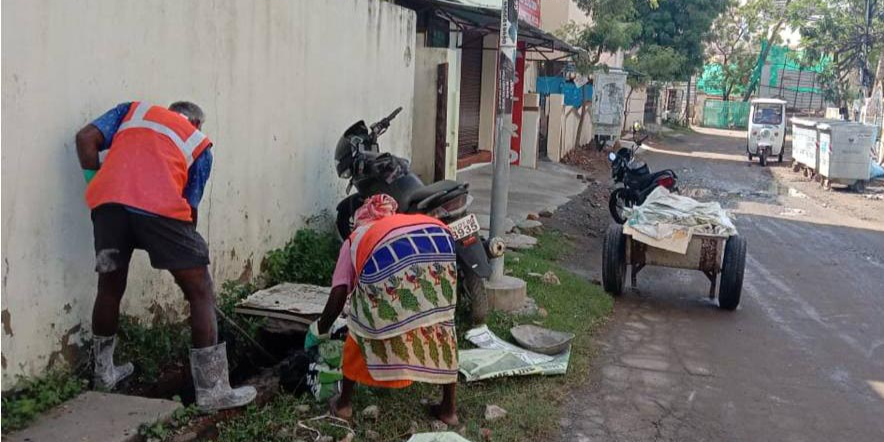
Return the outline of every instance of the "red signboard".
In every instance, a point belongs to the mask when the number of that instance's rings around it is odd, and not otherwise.
[[[515,131],[511,139],[510,154],[510,164],[515,165],[520,165],[521,145],[521,139],[524,90],[525,58],[525,42],[518,42],[517,47],[518,47],[515,68],[515,80],[513,86],[513,97],[512,122],[515,128]]]
[[[530,25],[539,28],[541,27],[541,21],[540,0],[519,0],[519,9],[518,13],[519,19]]]

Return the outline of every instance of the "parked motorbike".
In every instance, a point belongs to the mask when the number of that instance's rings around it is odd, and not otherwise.
[[[611,152],[608,156],[612,169],[612,177],[618,186],[609,196],[609,210],[613,219],[620,224],[625,223],[624,208],[642,204],[650,193],[660,185],[672,191],[677,191],[677,175],[670,168],[652,174],[645,162],[635,160],[635,152],[649,136],[645,135],[635,141],[632,148],[625,147],[621,148],[615,153]]]
[[[339,233],[345,240],[350,234],[354,226],[354,214],[367,197],[381,193],[389,195],[397,201],[399,213],[424,214],[436,218],[447,224],[455,240],[458,269],[458,280],[464,294],[471,299],[485,299],[484,279],[491,275],[490,258],[502,256],[505,249],[503,241],[497,237],[487,241],[479,235],[480,226],[477,217],[467,211],[473,199],[469,194],[469,184],[445,179],[425,186],[418,176],[409,170],[409,161],[388,153],[380,153],[378,139],[389,127],[392,121],[403,108],[399,107],[386,117],[368,127],[364,121],[359,121],[346,130],[337,144],[335,156],[338,177],[349,180],[347,194],[355,187],[357,192],[344,198],[337,206],[336,224]],[[483,316],[484,312],[473,311],[473,317]],[[473,308],[486,308],[474,304]]]

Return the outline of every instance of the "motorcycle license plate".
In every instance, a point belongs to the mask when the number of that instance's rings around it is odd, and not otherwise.
[[[473,213],[450,223],[448,226],[455,240],[460,240],[480,231],[480,226],[477,218]]]

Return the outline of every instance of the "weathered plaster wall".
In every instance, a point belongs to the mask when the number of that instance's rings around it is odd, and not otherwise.
[[[214,140],[215,167],[202,205],[199,229],[210,244],[216,283],[256,271],[265,252],[283,244],[307,217],[334,207],[347,185],[334,173],[333,148],[343,130],[358,119],[377,120],[399,105],[405,109],[382,140],[382,148],[400,155],[410,156],[414,71],[415,15],[410,11],[379,0],[247,1],[182,1],[86,0],[77,2],[9,0],[3,2],[2,33],[2,311],[3,325],[2,344],[3,388],[8,388],[17,376],[40,374],[51,363],[62,362],[88,333],[96,280],[89,213],[83,202],[84,183],[75,155],[74,132],[119,101],[142,100],[164,105],[183,98],[199,103],[208,113],[204,131]],[[140,251],[132,264],[123,311],[143,317],[181,314],[185,304],[169,276],[151,269]]]

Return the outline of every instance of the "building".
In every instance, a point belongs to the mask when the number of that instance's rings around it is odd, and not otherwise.
[[[2,126],[4,146],[2,153],[2,363],[3,388],[11,388],[19,376],[41,375],[48,367],[72,362],[80,345],[89,338],[91,311],[96,288],[91,225],[83,197],[85,185],[75,156],[74,135],[79,128],[118,103],[138,99],[164,105],[183,98],[199,103],[209,116],[203,130],[214,140],[214,169],[202,204],[199,229],[208,242],[212,258],[211,271],[219,287],[226,280],[250,277],[259,268],[266,251],[283,245],[309,217],[333,209],[345,192],[346,183],[335,175],[333,152],[339,135],[356,120],[375,121],[401,105],[404,109],[382,140],[383,150],[410,157],[414,107],[417,13],[381,0],[351,0],[312,2],[262,0],[212,3],[165,0],[137,3],[100,2],[101,13],[80,3],[9,0],[3,4]],[[169,275],[150,269],[143,252],[135,252],[122,310],[146,321],[180,319],[186,304]]]

